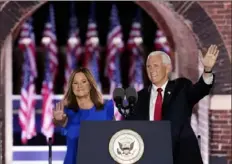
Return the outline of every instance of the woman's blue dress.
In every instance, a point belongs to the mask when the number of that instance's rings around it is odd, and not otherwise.
[[[77,158],[78,141],[80,129],[80,122],[83,120],[113,120],[114,114],[114,104],[112,100],[108,100],[104,105],[104,109],[97,112],[95,107],[91,107],[93,108],[87,110],[85,109],[79,109],[78,113],[71,110],[66,109],[64,110],[68,118],[68,122],[66,126],[67,127],[62,128],[62,132],[66,137],[66,142],[67,148],[66,155],[64,160],[64,164],[76,164]]]

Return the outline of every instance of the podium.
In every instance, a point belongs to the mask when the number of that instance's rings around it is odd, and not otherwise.
[[[153,122],[147,121],[81,121],[80,135],[78,145],[77,164],[142,164],[173,164],[172,148],[171,133],[170,122],[166,121]]]

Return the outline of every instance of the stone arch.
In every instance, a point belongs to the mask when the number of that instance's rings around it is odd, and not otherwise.
[[[167,36],[172,48],[176,51],[175,56],[172,57],[172,61],[176,59],[180,61],[178,66],[180,71],[178,75],[187,77],[194,81],[198,80],[198,49],[202,49],[207,47],[211,44],[216,44],[220,46],[221,55],[214,69],[218,70],[215,75],[219,77],[212,93],[215,94],[226,94],[231,93],[231,84],[230,80],[231,76],[230,74],[231,70],[230,63],[230,51],[223,40],[222,33],[215,24],[214,18],[209,14],[211,13],[204,11],[208,9],[204,3],[198,2],[180,2],[176,1],[171,2],[141,1],[136,1],[136,3],[146,11],[158,24]],[[1,26],[0,33],[0,47],[2,48],[7,37],[12,34],[14,37],[17,33],[17,28],[23,21],[23,20],[29,16],[47,1],[29,1],[25,2],[21,1],[2,1],[0,4],[0,22],[4,22],[4,26]],[[4,94],[5,83],[0,80],[0,113],[4,113],[5,108],[4,103],[5,99]],[[0,78],[4,77],[4,68],[1,64],[4,59],[2,55],[0,57]],[[2,134],[4,134],[4,118],[0,117],[0,129]],[[2,142],[4,135],[0,135],[0,143],[5,143]],[[1,155],[2,163],[4,163],[4,155]],[[227,78],[220,79],[222,75]],[[210,27],[207,29],[203,28],[206,26]],[[4,154],[4,150],[0,152]],[[213,37],[209,34],[214,34]],[[0,147],[4,147],[0,145]]]

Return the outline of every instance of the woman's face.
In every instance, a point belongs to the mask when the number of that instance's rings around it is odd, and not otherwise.
[[[84,97],[89,95],[90,93],[90,85],[88,80],[84,73],[80,72],[78,73],[76,73],[73,80],[72,85],[72,90],[75,96],[78,97]]]

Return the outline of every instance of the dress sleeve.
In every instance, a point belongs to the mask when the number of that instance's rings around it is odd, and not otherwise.
[[[107,119],[112,120],[114,119],[114,101],[112,100],[108,100],[105,105],[105,107],[107,111]]]
[[[65,127],[64,126],[61,130],[62,135],[64,135],[70,138],[75,138],[79,136],[80,122],[80,118],[78,113],[74,112],[71,110],[65,109],[65,111],[64,111],[68,118],[68,121]]]

